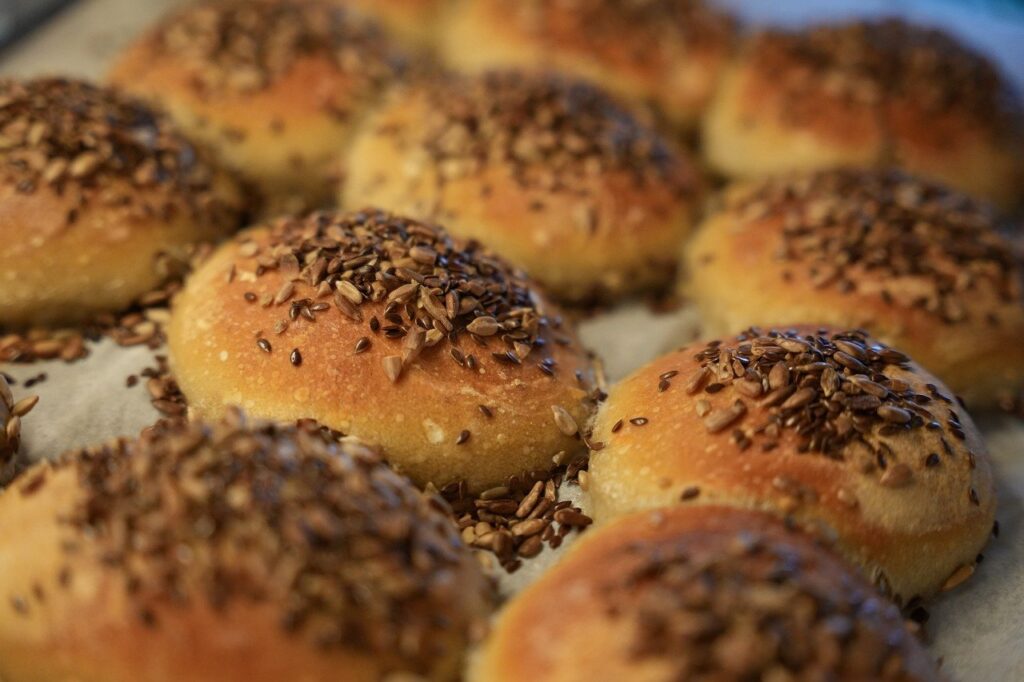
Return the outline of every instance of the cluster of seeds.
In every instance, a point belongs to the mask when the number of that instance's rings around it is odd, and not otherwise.
[[[89,200],[125,208],[141,219],[162,218],[184,211],[202,225],[220,225],[234,221],[234,210],[212,193],[212,171],[201,151],[176,132],[165,117],[135,101],[87,83],[54,78],[23,82],[7,79],[0,80],[0,176],[20,193],[29,194],[44,186],[72,201],[64,221],[73,225]]]
[[[138,375],[131,375],[126,378],[126,388],[133,388],[143,379],[153,407],[164,417],[170,419],[179,419],[185,417],[188,409],[185,397],[171,373],[166,356],[157,354],[154,358],[156,366],[144,368]]]
[[[861,463],[865,473],[878,472],[880,485],[899,489],[913,483],[915,469],[939,467],[944,462],[962,461],[973,469],[976,456],[965,447],[966,434],[954,399],[932,383],[921,388],[898,376],[914,370],[907,356],[872,339],[862,331],[808,333],[750,329],[729,345],[714,340],[694,357],[701,365],[688,377],[669,371],[660,378],[659,391],[682,390],[695,398],[694,406],[709,433],[729,433],[736,446],[745,451],[756,443],[764,453],[776,449],[787,431],[797,436],[797,450],[846,462],[855,448],[871,455]],[[920,463],[899,461],[887,440],[920,429],[936,432],[942,451],[925,453]],[[729,387],[738,397],[728,406],[713,408],[710,400],[696,396],[716,394]],[[775,485],[786,492],[800,493],[787,489],[793,484],[781,476]],[[970,503],[979,504],[978,493],[972,488],[967,492]],[[689,489],[682,494],[689,500],[700,495],[699,489]],[[855,498],[840,494],[841,501],[856,504]],[[752,422],[755,406],[757,423]]]
[[[870,287],[891,305],[918,308],[937,315],[947,323],[958,323],[970,317],[970,300],[980,294],[993,295],[1005,303],[1021,302],[1024,273],[1007,242],[996,231],[991,213],[966,196],[934,184],[910,178],[899,171],[825,171],[804,178],[768,180],[732,199],[730,207],[748,220],[783,219],[782,238],[776,257],[809,273],[815,287],[851,292]],[[994,312],[985,319],[995,327],[1001,323]],[[790,270],[783,270],[783,279],[792,278]]]
[[[508,367],[535,364],[544,374],[555,374],[558,364],[544,349],[549,340],[564,346],[573,343],[561,330],[561,319],[544,315],[523,276],[474,242],[459,242],[435,227],[374,210],[349,214],[318,213],[302,219],[286,218],[272,224],[268,242],[244,241],[238,249],[243,261],[230,270],[229,279],[253,276],[257,281],[268,272],[282,273],[287,279],[278,290],[261,294],[245,291],[244,298],[251,304],[284,311],[271,336],[257,338],[256,345],[267,354],[276,353],[274,338],[282,335],[299,318],[311,322],[335,309],[353,323],[366,325],[367,333],[353,346],[353,353],[362,353],[379,339],[401,341],[401,352],[384,357],[383,367],[390,380],[397,381],[406,367],[424,350],[445,342],[454,363],[473,370],[481,363],[476,354]],[[284,346],[292,365],[302,365],[301,349]]]
[[[136,442],[118,441],[67,455],[56,467],[73,467],[84,494],[63,522],[76,540],[65,544],[59,584],[71,590],[83,552],[102,558],[104,566],[123,575],[123,586],[143,625],[161,627],[151,605],[156,598],[179,602],[204,599],[219,611],[236,602],[267,602],[280,607],[280,627],[326,648],[342,647],[375,655],[407,671],[427,672],[446,646],[467,642],[478,625],[475,609],[486,602],[485,581],[478,599],[466,599],[465,568],[474,566],[450,521],[444,502],[422,494],[385,466],[375,453],[354,442],[338,443],[321,429],[247,426],[237,412],[214,426],[169,421],[147,432]],[[51,472],[44,468],[24,474],[21,494],[39,494]],[[22,613],[29,613],[42,594],[13,596]]]
[[[300,60],[312,57],[329,60],[335,67],[351,78],[359,79],[365,87],[377,88],[391,81],[405,70],[405,59],[393,50],[377,26],[359,17],[332,0],[222,0],[200,3],[171,17],[156,34],[153,46],[164,55],[183,60],[196,72],[195,86],[204,92],[226,90],[244,93],[264,89],[284,75]],[[337,115],[346,116],[344,101],[324,103],[338,108]]]
[[[635,556],[635,566],[606,587],[611,617],[635,619],[638,626],[631,650],[637,660],[660,659],[675,667],[671,679],[717,679],[724,674],[730,679],[817,679],[834,677],[835,671],[844,671],[843,679],[907,680],[907,649],[914,644],[897,608],[886,603],[867,586],[842,574],[837,562],[825,562],[789,539],[752,531],[736,535],[701,533],[668,546],[639,545],[625,549]]]
[[[552,470],[533,471],[510,477],[504,485],[490,489],[478,495],[469,495],[463,482],[448,484],[439,492],[451,506],[464,541],[472,547],[490,552],[507,572],[514,572],[520,568],[523,560],[533,558],[542,552],[545,544],[553,549],[559,547],[567,535],[574,531],[583,531],[593,520],[568,500],[560,500],[559,492],[565,482],[577,482],[585,486],[587,460],[585,456],[575,456],[566,464],[564,455],[555,457],[556,467]]]
[[[676,46],[681,41],[687,48],[698,49],[706,45],[718,47],[731,41],[735,27],[733,19],[702,0],[521,0],[513,5],[521,18],[521,24],[534,30],[557,47],[574,46],[581,42],[587,52],[603,53],[610,44],[621,45],[624,41],[628,47],[620,53],[635,63],[648,63],[666,46]],[[543,13],[549,14],[547,20],[536,20]]]
[[[21,419],[25,416],[35,407],[39,400],[38,396],[30,396],[16,402],[13,397],[6,375],[0,373],[0,488],[12,480],[25,463],[19,459],[18,454],[21,437]]]
[[[966,48],[952,37],[938,30],[920,28],[891,18],[883,21],[846,23],[840,26],[822,26],[799,32],[767,31],[758,35],[749,51],[749,62],[774,83],[779,84],[788,101],[787,113],[797,119],[819,115],[817,94],[823,91],[866,106],[881,107],[894,100],[900,100],[934,113],[944,113],[952,109],[988,127],[1002,115],[1019,115],[1021,110],[998,71],[985,57]]]
[[[517,72],[497,72],[462,81],[441,81],[427,89],[430,111],[425,122],[416,120],[421,147],[431,156],[442,180],[453,180],[477,173],[488,166],[505,165],[520,184],[552,191],[577,191],[586,180],[607,172],[622,171],[630,173],[638,184],[674,182],[679,193],[689,190],[693,178],[666,141],[599,90],[587,84],[550,75],[528,75]],[[580,221],[593,223],[597,217],[581,210]]]

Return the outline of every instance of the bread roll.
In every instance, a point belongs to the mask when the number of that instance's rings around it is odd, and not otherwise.
[[[0,266],[0,326],[11,328],[78,322],[99,312],[118,311],[153,289],[164,279],[156,260],[163,255],[180,259],[191,244],[220,239],[239,226],[241,199],[236,183],[210,163],[208,156],[180,134],[167,119],[134,100],[82,82],[59,79],[20,81],[0,78]]]
[[[352,7],[373,17],[398,38],[414,46],[431,47],[435,40],[436,27],[445,8],[449,4],[449,0],[335,0],[342,4]]]
[[[163,104],[188,132],[215,148],[226,163],[243,173],[267,196],[268,212],[330,203],[339,170],[335,160],[350,140],[354,125],[405,70],[405,58],[372,22],[340,6],[336,0],[208,0],[186,6],[158,24],[121,54],[109,76],[118,87]]]
[[[451,525],[443,503],[423,496],[359,443],[336,444],[318,431],[249,426],[236,415],[222,423],[161,425],[135,442],[121,441],[69,454],[56,464],[37,464],[0,496],[0,677],[7,682],[74,680],[83,682],[260,681],[378,681],[393,673],[417,674],[428,680],[455,680],[464,649],[490,610],[489,583]]]
[[[769,326],[781,320],[819,322],[849,328],[864,327],[910,355],[945,381],[972,406],[989,407],[1003,394],[1024,384],[1024,297],[1021,266],[1007,241],[999,235],[990,212],[959,193],[895,172],[836,171],[742,185],[730,192],[719,209],[710,214],[688,247],[686,292],[701,310],[709,334],[723,334],[751,325]]]
[[[594,680],[629,680],[633,682],[667,682],[675,680],[830,680],[856,682],[867,680],[923,681],[944,679],[895,609],[827,551],[766,514],[723,507],[703,506],[636,513],[588,533],[556,566],[511,601],[498,620],[469,678],[475,682],[588,682]]]
[[[919,28],[895,19],[820,26],[796,32],[765,31],[752,36],[727,72],[706,115],[703,128],[704,148],[708,163],[723,174],[735,177],[751,177],[844,165],[867,166],[896,165],[1010,207],[1021,201],[1024,179],[1024,107],[1021,100],[991,62],[940,31]]]
[[[443,56],[451,67],[471,73],[500,68],[553,69],[592,81],[634,103],[653,104],[660,115],[676,126],[689,127],[695,123],[711,98],[718,76],[730,57],[736,30],[733,18],[699,0],[475,0],[458,0],[441,27],[439,42]]]
[[[309,418],[382,447],[389,462],[420,484],[465,481],[475,492],[502,484],[508,476],[530,470],[552,468],[555,454],[583,449],[577,429],[591,418],[594,376],[588,355],[580,346],[572,326],[541,298],[527,280],[478,245],[455,240],[439,229],[377,210],[351,214],[316,214],[306,219],[286,219],[249,231],[225,245],[191,276],[174,304],[167,334],[173,371],[193,410],[212,416],[237,403],[256,416],[282,421]]]
[[[352,148],[347,165],[352,170],[343,191],[342,204],[355,210],[368,202],[423,219],[441,221],[453,234],[478,240],[529,273],[559,299],[574,302],[615,297],[664,285],[674,270],[678,246],[689,229],[700,190],[695,168],[667,141],[643,125],[596,88],[555,76],[497,72],[463,80],[445,80],[395,91],[384,106],[367,121]]]
[[[677,504],[720,504],[769,510],[837,543],[837,548],[887,594],[902,603],[929,596],[968,577],[993,527],[995,507],[993,478],[984,442],[967,413],[956,402],[948,388],[901,353],[860,332],[803,327],[784,330],[752,330],[726,340],[695,344],[657,359],[614,387],[595,419],[593,440],[605,446],[591,455],[589,479],[593,518],[600,522],[641,509]]]

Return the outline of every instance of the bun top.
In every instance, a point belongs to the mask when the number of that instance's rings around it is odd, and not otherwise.
[[[749,47],[747,60],[752,67],[780,88],[789,102],[788,114],[795,120],[815,118],[817,103],[815,94],[823,88],[856,103],[874,105],[889,101],[912,101],[915,107],[937,114],[946,114],[952,110],[990,131],[1006,124],[1017,125],[1024,108],[1005,80],[990,61],[942,31],[918,27],[897,19],[818,26],[797,32],[770,30],[758,34]]]
[[[1002,304],[1022,302],[1024,273],[1008,242],[996,230],[996,221],[988,208],[955,191],[893,171],[838,170],[793,178],[776,178],[738,189],[728,195],[724,206],[747,222],[782,221],[778,257],[783,280],[790,278],[792,269],[806,271],[814,288],[879,294],[886,304],[924,310],[951,325],[981,314],[995,327],[1001,323],[993,308],[974,305],[980,295]]]
[[[857,578],[842,561],[804,535],[764,513],[726,507],[708,506],[667,508],[627,516],[587,533],[560,563],[513,600],[499,619],[475,671],[474,680],[521,680],[640,679],[644,680],[739,679],[932,680],[941,679],[921,646],[905,626],[898,609]]]
[[[542,11],[551,13],[548,21],[528,22],[543,37],[567,47],[600,54],[608,50],[610,45],[626,45],[614,51],[616,55],[627,55],[632,61],[645,62],[663,50],[675,50],[681,38],[689,48],[698,49],[704,46],[716,48],[732,41],[735,23],[731,17],[700,0],[526,0],[515,4],[516,9],[527,21]]]
[[[348,319],[363,322],[361,307],[368,302],[385,306],[379,328],[386,338],[404,338],[405,352],[418,353],[422,348],[447,342],[457,363],[466,362],[454,342],[461,337],[501,337],[508,349],[491,353],[499,363],[520,365],[533,348],[545,341],[538,335],[542,326],[558,327],[561,321],[547,318],[523,274],[497,259],[475,242],[457,242],[438,228],[379,211],[371,210],[347,214],[319,213],[304,219],[284,219],[271,224],[266,244],[243,242],[241,254],[256,259],[256,278],[270,270],[292,271],[314,290],[333,293],[334,304]],[[292,319],[305,308],[318,307],[307,299],[290,302]],[[291,298],[290,292],[282,291],[265,304],[280,303]]]
[[[21,494],[45,495],[47,480],[70,468],[80,489],[69,512],[60,521],[72,534],[66,571],[74,572],[85,556],[101,558],[104,566],[124,573],[130,601],[144,621],[155,617],[149,609],[155,600],[207,599],[218,610],[235,601],[280,604],[280,627],[326,649],[345,648],[371,653],[387,661],[399,661],[403,670],[428,672],[439,655],[438,621],[443,618],[449,631],[468,633],[478,615],[463,608],[470,590],[483,588],[484,581],[466,581],[466,569],[477,570],[439,499],[425,496],[383,464],[376,454],[354,441],[337,442],[325,431],[308,424],[293,428],[246,424],[237,412],[216,425],[163,421],[134,442],[120,441],[67,454],[51,471],[27,472]]]
[[[413,135],[447,180],[469,176],[485,165],[504,165],[518,183],[566,192],[587,178],[610,172],[627,172],[642,186],[650,181],[675,181],[683,191],[694,179],[689,173],[681,178],[679,157],[662,137],[646,126],[604,92],[584,82],[569,80],[555,75],[500,71],[461,80],[435,80],[423,90],[431,113]]]
[[[327,60],[338,70],[355,79],[365,80],[368,85],[383,85],[405,68],[404,60],[391,48],[388,40],[376,25],[343,8],[340,3],[329,0],[222,0],[204,2],[171,15],[149,38],[150,46],[159,56],[178,60],[195,75],[191,84],[200,92],[225,91],[240,95],[268,88],[299,60],[310,57]]]
[[[198,217],[198,223],[220,223],[210,215],[219,205],[214,196],[214,173],[205,155],[178,132],[165,116],[113,91],[82,82],[56,78],[25,81],[0,79],[0,172],[1,181],[14,186],[17,193],[30,194],[45,186],[62,195],[75,197],[75,207],[66,219],[69,224],[76,220],[76,210],[92,200],[135,207],[145,215],[183,210]],[[125,185],[147,195],[146,200],[122,191]],[[120,190],[112,199],[107,190]]]

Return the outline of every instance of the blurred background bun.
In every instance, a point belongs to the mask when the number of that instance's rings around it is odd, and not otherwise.
[[[100,312],[118,312],[159,285],[168,274],[169,262],[186,259],[193,244],[220,240],[239,227],[244,200],[234,179],[219,169],[204,150],[191,143],[168,118],[131,98],[84,82],[54,78],[23,81],[0,79],[0,270],[0,326],[10,328],[80,322]]]
[[[636,119],[611,98],[591,85],[557,76],[505,71],[462,79],[438,80],[396,90],[362,128],[345,165],[351,169],[343,190],[342,205],[355,210],[368,203],[388,207],[414,217],[441,222],[453,235],[481,242],[528,273],[558,299],[574,302],[615,299],[631,293],[660,289],[673,277],[679,246],[692,225],[703,187],[694,164],[675,145]]]
[[[704,156],[713,169],[729,177],[752,177],[835,166],[897,166],[1011,208],[1020,203],[1024,177],[1024,104],[993,63],[942,31],[917,27],[896,19],[821,25],[792,32],[768,29],[750,37],[728,70],[703,121]]]
[[[710,212],[687,249],[684,290],[700,310],[708,334],[725,334],[750,325],[768,326],[784,320],[867,328],[887,343],[905,351],[948,384],[972,406],[993,407],[1002,395],[1024,384],[1024,270],[987,207],[956,191],[897,172],[847,170],[792,176],[740,185],[729,190],[718,209]]]
[[[335,160],[349,142],[356,123],[378,100],[383,91],[403,75],[408,64],[406,58],[375,23],[331,0],[204,0],[175,11],[141,37],[121,55],[110,72],[110,81],[120,88],[163,105],[186,131],[215,148],[226,163],[241,172],[265,195],[269,212],[292,210],[329,203],[340,175]]]

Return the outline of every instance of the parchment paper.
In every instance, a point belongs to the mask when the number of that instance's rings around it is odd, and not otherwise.
[[[975,415],[985,434],[995,464],[999,489],[1000,537],[990,544],[974,578],[958,589],[927,604],[932,617],[927,626],[931,650],[954,680],[973,681],[1024,681],[1024,422],[1000,415]],[[124,349],[108,340],[92,345],[90,358],[71,365],[58,362],[0,366],[18,381],[16,397],[27,393],[20,383],[45,371],[49,378],[27,390],[40,396],[40,403],[24,422],[24,448],[33,457],[55,456],[62,451],[122,435],[133,436],[160,417],[150,404],[144,380],[132,389],[125,386],[125,378],[155,364],[152,351],[142,348]],[[82,0],[35,35],[0,56],[0,74],[25,76],[58,73],[99,78],[112,55],[154,18],[183,0]],[[642,304],[631,304],[582,322],[583,340],[603,359],[609,380],[615,381],[663,352],[692,341],[699,333],[699,321],[693,311],[684,309],[657,315]],[[1024,73],[1024,27],[1007,25],[990,17],[963,21],[963,15],[950,5],[916,0],[814,3],[788,0],[767,3],[744,0],[722,0],[759,20],[806,21],[803,9],[815,9],[817,19],[831,11],[900,10],[916,18],[928,17],[950,26],[975,43],[983,42],[1005,63],[1015,64]],[[571,541],[555,552],[549,549],[512,576],[500,576],[502,590],[508,595],[522,588],[558,558]],[[586,508],[586,501],[575,486],[562,489]]]

